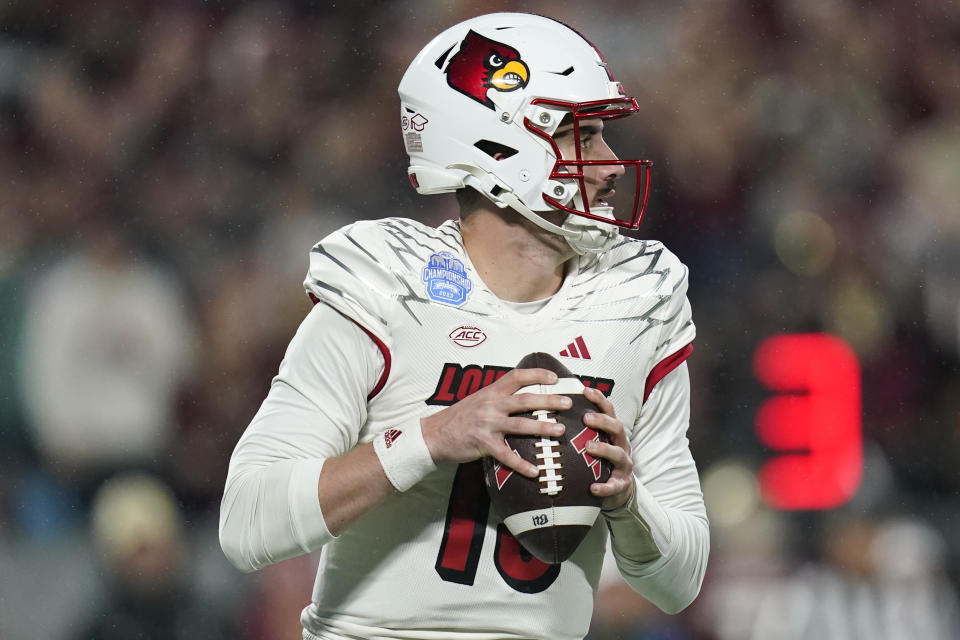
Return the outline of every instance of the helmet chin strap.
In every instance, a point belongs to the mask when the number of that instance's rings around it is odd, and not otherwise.
[[[538,227],[549,232],[559,235],[565,238],[569,241],[579,236],[580,232],[576,230],[566,228],[566,223],[562,226],[558,226],[548,221],[540,215],[532,210],[524,203],[512,192],[508,191],[504,191],[497,196],[503,203],[520,213]]]
[[[499,201],[515,210],[541,229],[565,238],[570,247],[579,255],[602,251],[619,233],[618,227],[569,213],[560,227],[548,221],[530,208],[492,174],[472,165],[462,164],[454,164],[446,168],[465,171],[469,175],[463,184],[468,185],[473,177],[479,190],[495,201]],[[592,211],[599,215],[613,220],[613,207],[593,207]],[[489,195],[494,184],[502,190],[495,196]],[[574,196],[575,205],[583,202],[579,193]]]
[[[564,229],[579,231],[575,237],[565,237],[568,243],[574,251],[580,255],[603,251],[619,234],[619,228],[614,225],[593,220],[578,215],[570,214],[562,225]],[[604,217],[613,219],[613,207],[592,207],[591,212]]]
[[[573,214],[568,214],[561,226],[551,223],[525,205],[514,193],[505,191],[498,196],[501,200],[540,228],[565,238],[569,246],[579,255],[602,251],[619,233],[619,229],[615,225],[604,223]],[[591,211],[604,217],[613,219],[613,207],[593,207]]]
[[[537,226],[547,231],[564,237],[571,248],[579,255],[601,251],[608,245],[611,240],[619,234],[619,229],[614,225],[600,222],[569,213],[560,227],[551,223],[525,205],[514,193],[505,191],[498,196],[502,201],[525,217]],[[604,217],[613,218],[613,207],[593,207],[592,211]]]

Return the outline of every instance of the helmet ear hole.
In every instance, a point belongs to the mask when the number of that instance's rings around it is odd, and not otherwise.
[[[518,153],[518,150],[501,143],[483,139],[478,141],[473,145],[488,155],[498,160],[504,160]]]

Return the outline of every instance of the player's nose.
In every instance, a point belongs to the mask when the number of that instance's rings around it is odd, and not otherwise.
[[[625,166],[618,164],[610,164],[608,165],[601,165],[598,177],[600,181],[609,182],[614,182],[625,174]],[[618,157],[609,145],[601,138],[600,143],[597,149],[597,160],[610,161],[619,161]]]

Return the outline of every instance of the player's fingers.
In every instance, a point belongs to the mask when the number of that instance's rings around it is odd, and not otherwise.
[[[633,467],[632,460],[626,451],[622,448],[613,444],[604,443],[598,440],[592,440],[587,443],[586,451],[589,455],[607,460],[614,466],[614,473],[619,471],[632,472]]]
[[[556,372],[541,368],[531,368],[527,369],[513,369],[503,376],[490,387],[495,388],[502,393],[511,394],[526,386],[542,384],[549,385],[556,383],[558,379]]]
[[[503,440],[501,446],[497,447],[490,451],[490,455],[500,462],[501,464],[514,470],[528,477],[535,478],[538,474],[538,470],[536,466],[522,458],[517,452],[509,448]]]
[[[615,410],[611,401],[601,392],[595,388],[585,387],[584,390],[584,396],[590,401],[597,405],[601,412],[610,416],[615,417]]]
[[[629,476],[621,475],[614,477],[613,474],[606,483],[593,483],[590,488],[593,494],[600,497],[609,497],[629,490],[632,480]]]
[[[584,424],[592,428],[605,432],[613,443],[621,447],[629,448],[629,444],[622,422],[614,417],[601,413],[589,413],[584,416]]]
[[[561,411],[569,409],[572,405],[572,401],[568,396],[549,394],[525,393],[520,393],[503,399],[503,405],[507,412],[511,414],[538,410],[557,411]]]
[[[515,417],[511,417],[501,422],[503,432],[518,435],[522,435],[552,437],[557,437],[563,434],[565,429],[563,424],[527,418]]]

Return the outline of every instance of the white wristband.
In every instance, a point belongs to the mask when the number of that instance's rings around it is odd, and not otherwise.
[[[378,434],[373,440],[375,452],[388,479],[398,491],[402,492],[411,488],[436,468],[436,467],[422,434],[420,419],[418,418],[404,425],[390,428]]]

